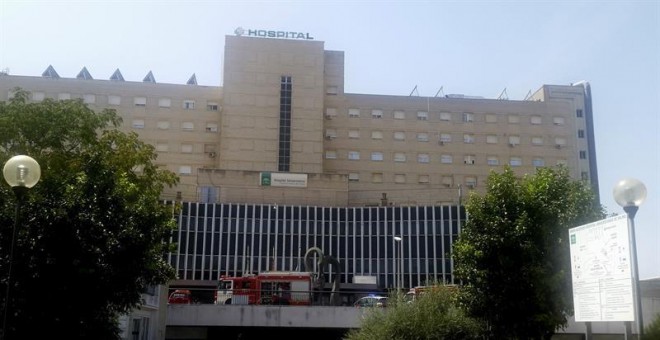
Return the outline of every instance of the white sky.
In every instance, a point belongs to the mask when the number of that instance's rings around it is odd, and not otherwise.
[[[660,277],[660,48],[660,1],[276,1],[154,1],[138,0],[116,1],[30,1],[0,0],[0,69],[8,68],[13,75],[39,76],[51,64],[61,77],[74,78],[84,65],[95,79],[107,79],[118,67],[127,81],[140,81],[151,70],[157,82],[184,84],[192,74],[196,74],[199,85],[221,85],[225,35],[232,35],[236,27],[305,32],[325,43],[325,49],[345,51],[345,90],[350,93],[409,95],[416,85],[420,96],[434,96],[441,86],[445,94],[458,93],[497,98],[505,88],[510,100],[522,100],[530,90],[535,91],[544,84],[568,84],[582,80],[589,81],[592,87],[596,142],[601,198],[609,213],[624,213],[612,198],[612,190],[618,179],[633,176],[646,184],[649,196],[635,218],[641,278]]]

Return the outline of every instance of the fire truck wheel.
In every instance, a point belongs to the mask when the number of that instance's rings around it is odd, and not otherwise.
[[[231,304],[231,298],[230,298],[226,300],[224,304]]]

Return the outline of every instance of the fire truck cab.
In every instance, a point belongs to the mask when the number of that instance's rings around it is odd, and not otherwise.
[[[215,299],[215,304],[239,304],[243,305],[247,304],[266,305],[310,305],[312,297],[312,273],[306,272],[267,272],[261,274],[238,277],[233,277],[221,276],[219,281]]]

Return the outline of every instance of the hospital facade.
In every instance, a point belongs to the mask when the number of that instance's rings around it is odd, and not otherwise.
[[[155,163],[180,175],[180,184],[164,191],[163,200],[180,202],[179,229],[173,236],[179,250],[167,256],[179,275],[179,282],[214,282],[221,275],[241,275],[247,271],[298,270],[306,250],[316,246],[340,262],[342,283],[350,285],[355,277],[376,276],[380,288],[393,288],[401,275],[404,288],[419,285],[429,280],[453,282],[451,248],[466,218],[462,205],[471,192],[484,193],[487,175],[508,165],[519,175],[534,173],[538,167],[567,166],[572,177],[589,183],[598,194],[598,181],[590,84],[586,82],[561,85],[543,85],[523,100],[494,99],[458,94],[437,95],[433,97],[345,93],[344,52],[325,50],[324,43],[304,34],[250,36],[239,31],[225,37],[222,86],[198,86],[194,73],[185,84],[158,83],[150,70],[141,81],[125,80],[119,69],[107,79],[95,79],[85,67],[72,77],[61,77],[51,65],[39,76],[0,75],[0,100],[8,100],[16,86],[31,92],[31,101],[79,99],[95,110],[114,108],[123,119],[122,131],[138,133],[142,140],[153,145],[158,154]]]

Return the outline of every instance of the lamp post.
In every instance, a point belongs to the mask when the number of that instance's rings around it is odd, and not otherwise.
[[[16,197],[14,223],[11,242],[10,246],[9,261],[3,318],[2,339],[7,339],[7,318],[10,305],[10,295],[12,284],[12,270],[14,246],[19,221],[21,205],[23,201],[28,189],[36,185],[40,178],[41,173],[39,164],[31,157],[24,155],[20,155],[10,158],[5,164],[3,170],[3,177],[12,188]]]
[[[637,323],[638,338],[643,337],[644,329],[642,311],[642,304],[638,266],[635,234],[634,219],[639,207],[645,200],[647,193],[646,188],[642,182],[636,179],[630,178],[626,178],[619,181],[614,188],[613,193],[614,198],[617,203],[622,206],[627,215],[628,227],[630,238],[630,244],[634,285],[635,303],[635,311]]]
[[[396,280],[397,280],[397,284],[396,285],[397,291],[402,288],[403,288],[402,271],[403,273],[403,246],[402,237],[396,236],[394,236],[394,241],[396,242],[400,245],[399,250],[399,269],[397,272],[398,276]]]

